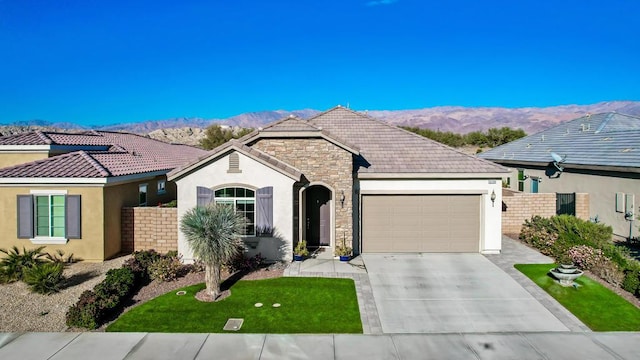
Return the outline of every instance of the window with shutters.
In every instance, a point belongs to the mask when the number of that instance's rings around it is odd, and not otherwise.
[[[197,187],[197,206],[206,206],[212,203],[231,206],[240,214],[244,217],[246,224],[242,235],[247,236],[269,237],[273,235],[274,228],[273,223],[273,187],[266,187],[255,190],[238,186],[220,188],[214,191],[205,187]]]
[[[38,191],[33,190],[30,195],[18,195],[17,201],[18,205],[18,238],[29,238],[34,244],[65,244],[69,238],[80,238],[80,195],[67,195],[66,190]]]

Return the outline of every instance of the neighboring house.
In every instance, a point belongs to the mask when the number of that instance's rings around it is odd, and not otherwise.
[[[467,252],[498,253],[501,249],[501,178],[506,175],[507,169],[345,108],[337,107],[306,120],[290,116],[210,151],[208,155],[169,173],[168,179],[178,184],[178,213],[181,218],[189,208],[214,202],[234,205],[247,219],[244,240],[252,248],[251,253],[260,252],[269,259],[290,259],[293,246],[302,238],[313,248],[324,248],[329,252],[342,243],[353,248],[355,253],[372,252]],[[193,257],[183,234],[179,234],[178,248],[188,261]]]
[[[0,219],[0,227],[4,232],[0,240],[0,249],[15,246],[21,249],[44,245],[49,253],[58,249],[88,261],[100,261],[117,255],[121,249],[121,208],[127,206],[156,206],[176,199],[176,185],[166,180],[166,173],[179,165],[201,157],[206,151],[188,146],[169,144],[134,134],[102,131],[92,131],[83,133],[35,132],[0,137],[0,201],[4,214]]]
[[[505,178],[510,188],[525,192],[558,193],[558,211],[564,213],[572,213],[571,203],[562,204],[562,201],[574,193],[588,193],[590,201],[590,217],[613,227],[615,236],[619,239],[639,236],[638,230],[636,196],[640,194],[640,118],[616,113],[603,113],[584,116],[538,133],[495,148],[480,154],[479,157],[496,162],[512,169],[511,177]],[[556,154],[560,163],[554,160],[552,153]]]

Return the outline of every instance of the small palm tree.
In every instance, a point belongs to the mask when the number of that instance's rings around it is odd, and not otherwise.
[[[188,210],[181,220],[180,228],[185,235],[188,243],[193,251],[195,257],[202,261],[205,265],[205,274],[206,294],[215,299],[220,295],[221,266],[236,256],[241,247],[240,236],[245,224],[244,218],[235,212],[233,206],[212,204],[205,207],[196,207]]]

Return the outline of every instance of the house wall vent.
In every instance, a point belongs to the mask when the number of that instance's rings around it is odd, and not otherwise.
[[[239,156],[237,152],[236,152],[229,154],[229,167],[227,172],[230,173],[240,173],[242,172],[239,167]]]

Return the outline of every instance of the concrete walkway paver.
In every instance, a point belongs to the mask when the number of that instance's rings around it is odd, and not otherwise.
[[[615,333],[543,332],[535,333],[419,334],[373,335],[292,335],[236,334],[169,334],[172,343],[187,343],[189,351],[182,351],[177,358],[174,352],[164,353],[148,345],[150,341],[156,343],[163,337],[141,333],[56,333],[0,334],[0,339],[14,339],[0,346],[0,359],[42,360],[49,359],[180,359],[184,360],[201,359],[381,359],[579,359],[583,360],[630,359],[640,359],[640,351],[637,346],[640,333]],[[194,345],[206,337],[197,354],[193,354]],[[41,353],[36,353],[33,349],[40,349]]]
[[[515,268],[513,264],[535,264],[554,263],[553,259],[541,254],[535,250],[530,248],[516,240],[503,235],[502,240],[502,250],[501,254],[491,255],[483,255],[500,268],[512,278],[516,281],[538,301],[543,305],[560,321],[571,331],[591,331],[587,326],[531,280]]]

